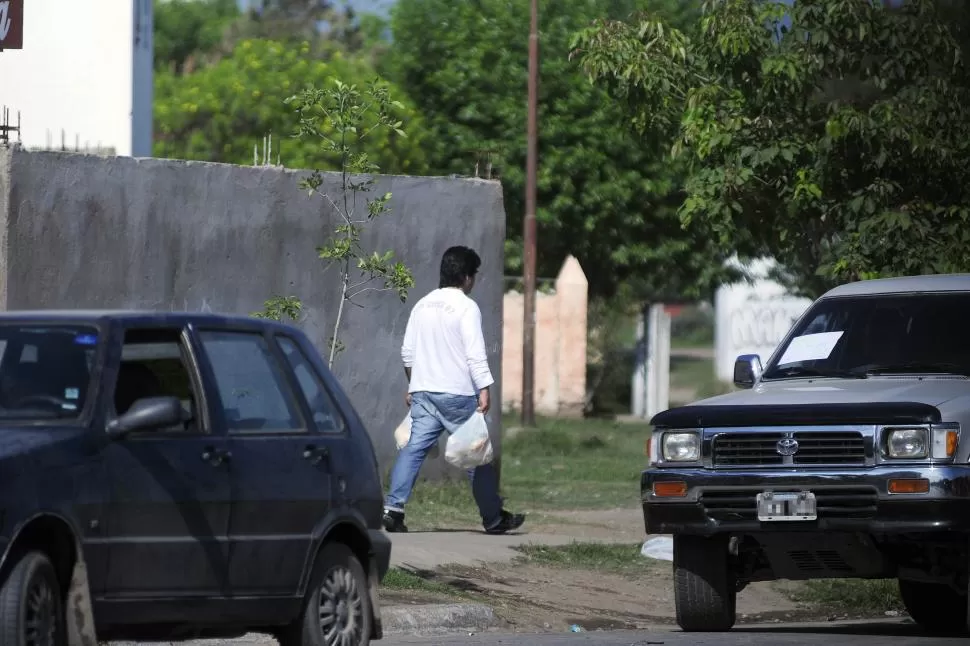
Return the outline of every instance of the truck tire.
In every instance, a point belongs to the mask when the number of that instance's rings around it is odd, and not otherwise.
[[[66,625],[62,595],[54,567],[46,555],[36,550],[23,555],[13,566],[0,587],[0,644],[7,646],[45,646],[49,644],[63,646],[67,644]]]
[[[731,630],[736,620],[736,581],[729,562],[728,537],[674,536],[674,579],[676,616],[677,624],[686,632],[718,632]]]
[[[899,580],[900,595],[908,613],[924,632],[937,635],[959,635],[968,630],[968,612],[970,612],[970,599],[947,585],[905,580]]]
[[[341,543],[328,543],[323,546],[316,559],[301,613],[295,622],[278,634],[279,646],[369,646],[372,630],[372,609],[367,576],[361,564],[350,548]]]

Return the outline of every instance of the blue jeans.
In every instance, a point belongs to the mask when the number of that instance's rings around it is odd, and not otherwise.
[[[411,411],[412,427],[409,441],[400,451],[392,470],[389,492],[385,500],[385,508],[402,512],[415,484],[421,467],[428,453],[438,440],[442,431],[453,432],[463,423],[468,420],[477,409],[477,397],[439,393],[412,392]],[[468,471],[474,498],[479,508],[483,525],[487,529],[500,523],[503,501],[498,492],[498,478],[494,465],[490,463]]]

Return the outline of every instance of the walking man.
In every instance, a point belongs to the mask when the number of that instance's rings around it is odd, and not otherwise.
[[[453,432],[478,410],[486,414],[490,408],[489,389],[494,381],[488,365],[479,306],[468,295],[472,290],[481,261],[476,252],[468,247],[455,246],[446,250],[441,259],[439,287],[418,301],[410,314],[402,347],[402,358],[409,385],[405,401],[411,410],[412,427],[409,441],[400,451],[392,471],[389,492],[385,500],[383,524],[387,532],[406,532],[404,509],[428,452],[437,442],[442,431]],[[521,527],[525,520],[524,514],[513,514],[503,509],[503,501],[498,492],[498,478],[493,463],[469,471],[473,495],[478,506],[486,534],[502,534]]]

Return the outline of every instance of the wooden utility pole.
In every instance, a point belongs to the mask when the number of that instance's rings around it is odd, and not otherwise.
[[[522,426],[535,426],[534,393],[535,359],[536,299],[536,258],[537,252],[536,227],[537,139],[537,106],[539,50],[538,43],[538,0],[531,0],[531,19],[529,41],[529,51],[527,157],[524,230],[523,242],[524,246],[524,309],[523,354]]]

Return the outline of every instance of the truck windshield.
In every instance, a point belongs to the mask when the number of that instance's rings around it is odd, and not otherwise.
[[[966,322],[970,313],[970,293],[918,293],[831,298],[814,304],[796,326],[790,339],[780,347],[764,372],[764,379],[808,377],[849,377],[862,378],[876,374],[953,374],[970,376],[970,345],[967,341]]]
[[[98,330],[93,327],[70,325],[7,325],[0,325],[0,419],[40,420],[58,418],[76,418],[82,413],[90,385],[92,369],[98,341]]]

